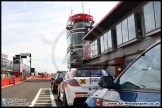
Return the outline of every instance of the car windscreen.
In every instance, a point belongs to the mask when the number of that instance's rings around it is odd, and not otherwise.
[[[107,74],[106,73],[104,70],[100,69],[78,69],[77,72],[77,77],[99,77]]]

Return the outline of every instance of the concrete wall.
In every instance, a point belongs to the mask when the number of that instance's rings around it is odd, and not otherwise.
[[[114,76],[115,74],[115,67],[113,66],[109,66],[107,67],[107,71],[108,71],[110,75]],[[110,64],[114,63],[114,60],[111,60],[106,63]]]

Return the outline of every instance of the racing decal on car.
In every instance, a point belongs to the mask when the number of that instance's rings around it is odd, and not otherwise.
[[[118,97],[119,93],[117,92],[112,92],[110,95],[110,97]]]
[[[80,84],[86,84],[86,79],[80,79]]]
[[[117,92],[111,92],[110,96],[106,99],[109,99],[111,101],[115,102],[115,101],[119,95],[119,93]]]
[[[89,95],[87,94],[82,94],[82,97],[87,97]]]
[[[81,97],[82,97],[82,94],[76,94],[76,98]]]
[[[76,94],[76,98],[83,97],[88,97],[88,94]]]
[[[98,80],[98,78],[91,78],[91,82],[97,82]]]
[[[104,89],[99,96],[99,97],[103,97],[107,92],[107,91],[108,90]]]
[[[93,90],[98,90],[100,88],[90,88]]]

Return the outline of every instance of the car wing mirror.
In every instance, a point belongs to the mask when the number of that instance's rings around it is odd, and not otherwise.
[[[109,88],[110,89],[112,87],[113,83],[113,77],[111,76],[101,76],[98,81],[98,85],[103,88]]]

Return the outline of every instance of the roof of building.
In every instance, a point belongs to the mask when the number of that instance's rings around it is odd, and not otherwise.
[[[114,8],[105,15],[105,17],[103,17],[89,32],[81,39],[84,40],[92,40],[96,38],[96,37],[100,35],[106,30],[113,24],[126,14],[129,12],[141,3],[143,1],[120,1]]]

